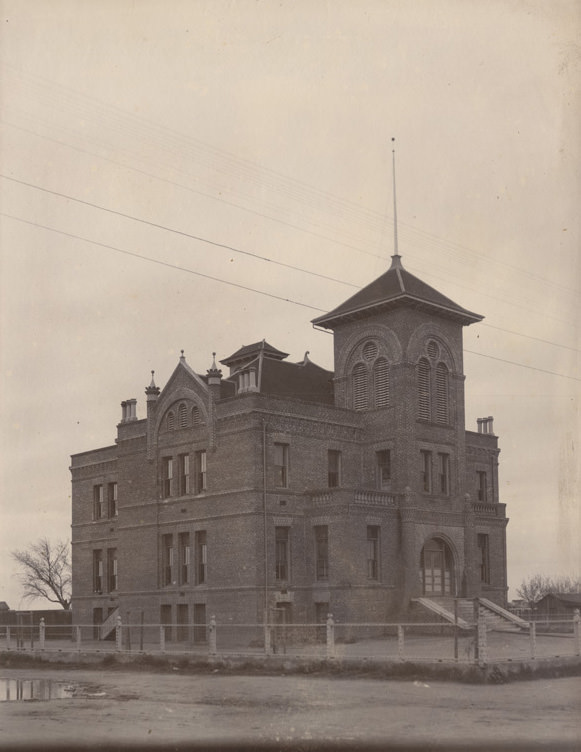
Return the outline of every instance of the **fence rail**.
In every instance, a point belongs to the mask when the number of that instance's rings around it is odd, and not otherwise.
[[[213,656],[233,654],[264,655],[282,654],[320,659],[349,658],[409,661],[466,662],[484,665],[491,661],[514,660],[533,660],[555,656],[581,656],[581,631],[579,610],[572,617],[528,623],[528,630],[519,632],[490,632],[483,617],[469,629],[463,629],[444,621],[384,623],[370,622],[337,622],[330,613],[325,623],[245,623],[219,622],[212,616],[208,623],[191,623],[153,624],[123,622],[120,616],[109,639],[101,640],[99,625],[84,624],[67,627],[64,636],[62,625],[46,625],[42,619],[38,625],[0,626],[0,650],[44,652],[67,651],[111,653],[186,654],[204,656]]]

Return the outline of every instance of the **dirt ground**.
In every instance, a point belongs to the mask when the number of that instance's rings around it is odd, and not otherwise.
[[[1,669],[1,679],[41,679],[67,683],[68,699],[0,703],[0,746],[4,749],[27,747],[60,749],[85,746],[116,747],[129,744],[145,750],[150,746],[191,745],[203,749],[218,744],[250,748],[276,744],[286,749],[302,749],[318,742],[335,743],[350,750],[366,744],[403,744],[421,748],[469,748],[544,749],[581,749],[581,678],[540,680],[502,685],[484,685],[302,676],[225,676],[218,671],[204,675],[115,671]]]

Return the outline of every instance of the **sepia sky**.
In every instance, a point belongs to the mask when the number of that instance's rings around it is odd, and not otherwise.
[[[138,417],[145,417],[144,391],[153,368],[162,388],[177,364],[181,348],[198,373],[242,346],[264,338],[298,362],[307,350],[314,362],[332,369],[332,337],[313,329],[309,320],[339,304],[387,269],[393,250],[391,138],[396,137],[399,250],[405,267],[459,304],[486,317],[465,330],[466,427],[476,431],[476,418],[492,415],[500,443],[500,499],[507,504],[510,598],[524,575],[579,573],[580,479],[581,164],[580,160],[581,4],[578,0],[290,0],[280,2],[201,0],[99,0],[0,0],[0,337],[1,462],[0,599],[23,608],[9,552],[40,537],[70,538],[70,454],[114,443],[122,399],[138,398]]]

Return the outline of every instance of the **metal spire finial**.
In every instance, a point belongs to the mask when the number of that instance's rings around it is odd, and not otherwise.
[[[399,257],[398,246],[397,223],[397,213],[396,190],[396,183],[395,160],[395,138],[393,137],[391,138],[393,146],[392,151],[392,161],[393,183],[393,191],[394,213],[394,255]]]

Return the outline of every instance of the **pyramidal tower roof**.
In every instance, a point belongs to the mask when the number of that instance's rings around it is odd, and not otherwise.
[[[392,257],[392,262],[389,270],[354,295],[345,302],[330,312],[314,319],[312,324],[332,330],[338,325],[346,322],[364,318],[399,307],[413,307],[452,319],[465,326],[482,320],[483,316],[463,308],[403,268],[400,255],[396,253]]]

